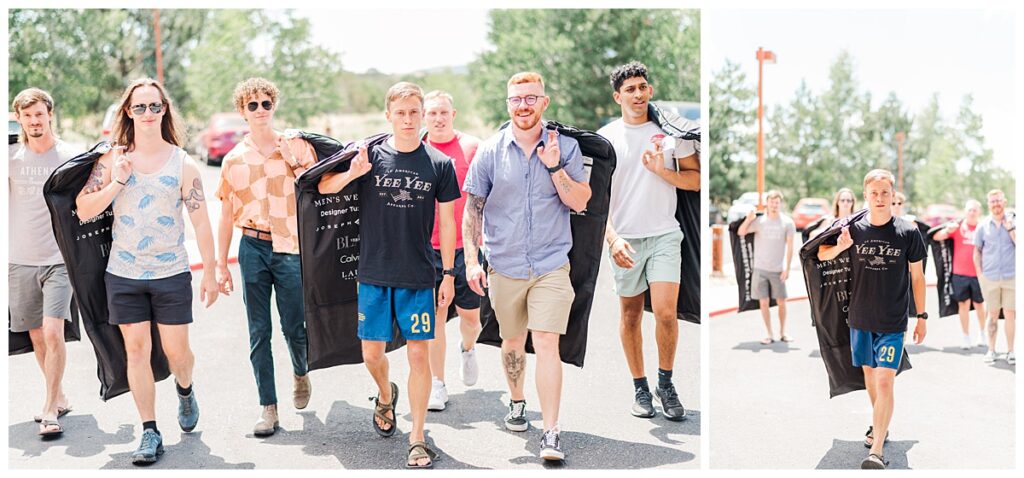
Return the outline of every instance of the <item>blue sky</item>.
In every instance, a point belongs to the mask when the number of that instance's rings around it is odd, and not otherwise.
[[[855,58],[856,77],[861,88],[871,92],[874,101],[879,102],[892,90],[913,113],[921,111],[935,92],[939,93],[941,110],[945,118],[953,120],[964,94],[973,94],[975,110],[982,113],[987,146],[994,149],[996,163],[1008,167],[1013,163],[1014,77],[1014,12],[988,10],[769,10],[705,10],[703,24],[705,61],[711,72],[719,71],[726,58],[741,63],[749,79],[756,83],[757,73],[756,49],[761,46],[777,53],[778,63],[765,66],[765,105],[788,103],[803,78],[814,92],[821,92],[828,85],[828,68],[844,48]]]

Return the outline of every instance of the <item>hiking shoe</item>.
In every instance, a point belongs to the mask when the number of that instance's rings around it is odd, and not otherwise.
[[[513,431],[520,432],[528,430],[529,424],[525,417],[525,409],[526,403],[524,399],[523,401],[511,401],[509,405],[510,410],[504,419],[506,429]]]
[[[674,385],[670,384],[668,389],[664,389],[659,386],[656,389],[656,398],[660,403],[662,407],[663,413],[668,420],[675,421],[682,421],[685,417],[686,412],[679,399],[676,391]]]
[[[883,456],[871,453],[861,462],[861,469],[886,469],[888,462],[884,460]]]
[[[1006,360],[1009,365],[1015,365],[1015,353],[1011,351],[1006,354]]]
[[[309,402],[311,394],[311,384],[307,373],[307,375],[302,376],[294,375],[293,400],[295,408],[300,410],[306,408]]]
[[[179,400],[178,415],[178,422],[181,428],[185,432],[191,432],[197,425],[199,417],[199,408],[195,396],[195,392],[193,391],[187,396],[178,395]]]
[[[655,416],[656,411],[652,403],[652,395],[650,391],[642,388],[637,388],[635,391],[635,400],[632,406],[631,412],[633,416],[644,418],[650,418]]]
[[[150,429],[144,429],[139,447],[131,454],[131,459],[133,464],[147,464],[156,462],[159,456],[164,453],[161,435]]]
[[[994,363],[996,359],[996,355],[994,351],[990,350],[984,355],[983,360],[983,362],[989,364],[990,364]]]
[[[460,377],[465,386],[472,386],[477,382],[479,371],[476,356],[476,350],[475,347],[467,351],[463,350],[461,353],[461,360]]]
[[[541,446],[540,457],[546,460],[563,460],[565,455],[560,446],[560,433],[555,429],[554,429],[543,432],[541,439]]]
[[[431,391],[429,397],[427,409],[433,411],[440,411],[444,410],[449,399],[445,384],[436,378],[432,378],[432,382]]]
[[[269,436],[274,434],[279,424],[279,418],[276,404],[268,405],[262,407],[261,415],[254,427],[253,434],[260,437]]]

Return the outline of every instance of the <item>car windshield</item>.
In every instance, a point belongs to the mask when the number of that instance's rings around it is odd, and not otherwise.
[[[823,210],[825,208],[821,204],[813,203],[808,203],[800,206],[799,209],[803,211],[815,212]]]
[[[218,129],[243,129],[247,127],[247,125],[244,119],[240,117],[227,117],[216,120],[215,125]]]

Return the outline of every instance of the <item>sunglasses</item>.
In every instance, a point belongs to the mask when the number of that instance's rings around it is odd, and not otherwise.
[[[893,202],[892,205],[895,206],[901,206],[904,204],[901,202]]]
[[[130,110],[136,115],[140,115],[144,114],[147,108],[154,114],[160,114],[163,110],[164,104],[160,102],[155,102],[148,104],[139,104],[130,106]]]
[[[525,102],[526,105],[531,106],[535,105],[540,98],[545,96],[531,95],[526,96],[519,97],[521,96],[508,97],[507,101],[510,106],[514,108]]]
[[[260,103],[256,102],[257,101],[252,101],[247,104],[247,107],[250,112],[255,112],[258,108],[258,107],[262,106],[264,110],[270,111],[273,107],[273,103],[269,100],[265,100]]]

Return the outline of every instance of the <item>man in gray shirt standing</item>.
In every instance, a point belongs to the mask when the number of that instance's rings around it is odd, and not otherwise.
[[[65,320],[71,320],[70,305],[72,292],[66,268],[56,242],[49,212],[42,193],[43,185],[54,169],[74,156],[70,148],[52,134],[53,102],[51,95],[41,89],[29,88],[19,93],[11,105],[22,130],[19,143],[9,145],[9,225],[10,237],[9,260],[9,298],[10,332],[29,332],[35,355],[45,379],[46,397],[41,414],[34,419],[40,423],[39,436],[56,436],[64,432],[57,419],[72,410],[61,386],[66,360],[64,336]]]
[[[756,218],[755,211],[750,211],[736,233],[741,236],[754,233],[754,252],[751,297],[759,301],[760,309],[768,335],[760,344],[768,345],[774,342],[769,309],[771,299],[776,299],[778,308],[780,335],[780,340],[786,343],[793,340],[785,334],[786,305],[785,300],[787,296],[785,282],[788,278],[793,251],[793,237],[795,233],[795,226],[791,218],[781,213],[782,193],[776,190],[770,190],[765,195],[767,206],[765,215]]]

